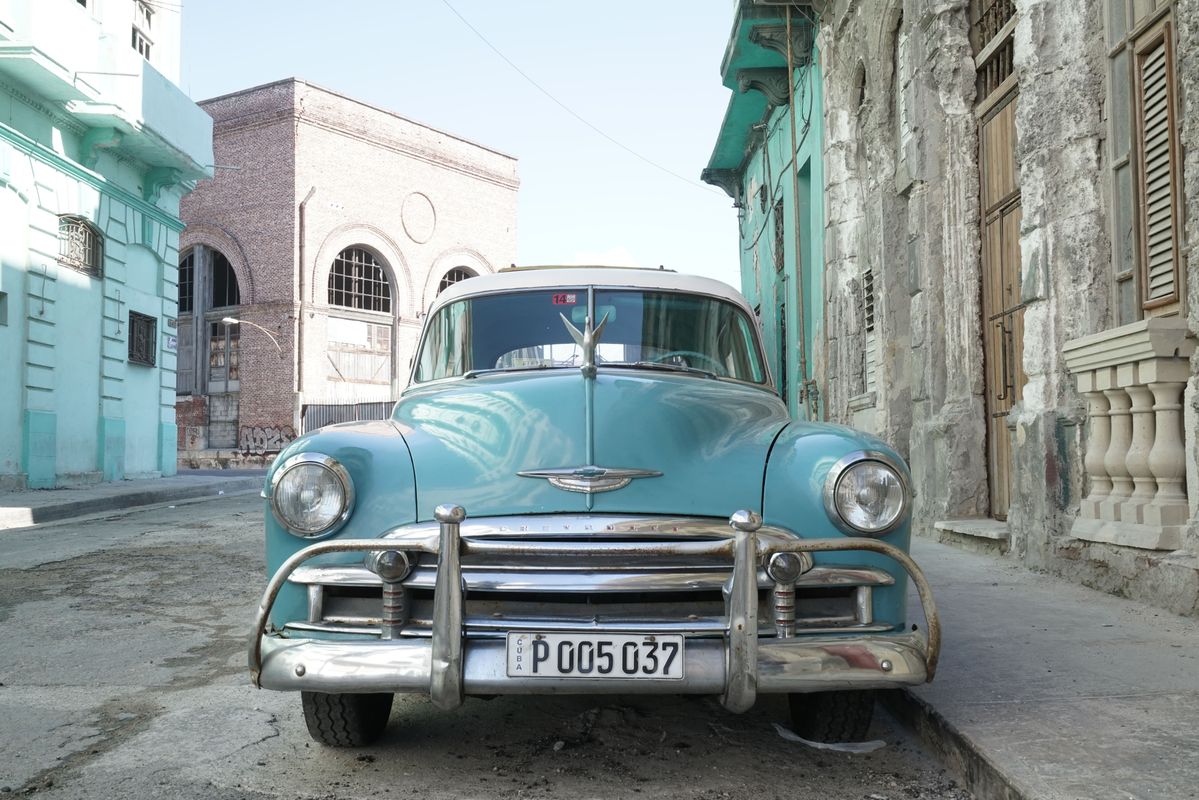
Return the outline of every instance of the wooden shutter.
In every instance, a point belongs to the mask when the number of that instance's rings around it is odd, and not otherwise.
[[[1136,119],[1139,159],[1139,192],[1141,224],[1142,300],[1147,310],[1177,302],[1179,298],[1178,247],[1179,238],[1176,100],[1174,96],[1172,30],[1168,20],[1147,35],[1137,46],[1135,75],[1138,105]]]

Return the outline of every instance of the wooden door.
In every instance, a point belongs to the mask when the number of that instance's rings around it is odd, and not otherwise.
[[[1020,283],[1020,227],[1022,214],[1016,148],[1015,117],[1017,94],[1013,89],[989,107],[980,121],[980,163],[982,211],[982,317],[986,388],[987,454],[992,517],[1006,519],[1010,501],[1011,446],[1006,418],[1019,398],[1025,378],[1022,362],[1023,318]]]

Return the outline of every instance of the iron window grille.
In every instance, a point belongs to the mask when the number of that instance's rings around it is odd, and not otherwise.
[[[100,234],[84,218],[69,215],[59,217],[59,250],[58,263],[80,272],[96,277],[101,277],[102,249]]]
[[[438,290],[438,294],[454,284],[475,276],[475,272],[463,267],[455,267],[445,274],[441,279]]]
[[[130,310],[128,319],[129,327],[128,352],[128,362],[152,367],[156,365],[156,348],[157,318],[135,312]]]
[[[970,39],[977,62],[977,93],[980,100],[987,98],[1014,73],[1014,28],[1011,24],[1015,16],[1015,0],[973,0],[970,12],[971,19]]]
[[[368,311],[391,313],[390,287],[382,265],[369,251],[361,248],[346,248],[334,260],[329,279],[329,305]]]

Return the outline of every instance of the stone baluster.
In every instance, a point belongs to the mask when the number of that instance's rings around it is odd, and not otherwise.
[[[1156,481],[1157,492],[1152,502],[1144,508],[1145,522],[1159,526],[1182,525],[1187,521],[1188,507],[1185,480],[1186,463],[1181,414],[1181,400],[1185,382],[1155,382],[1148,386],[1154,397],[1153,411],[1155,415],[1156,433],[1147,463]]]
[[[1104,389],[1104,393],[1109,403],[1110,441],[1104,457],[1104,466],[1112,482],[1112,488],[1108,496],[1101,504],[1100,515],[1103,520],[1116,521],[1121,519],[1119,513],[1121,505],[1132,494],[1133,484],[1126,465],[1126,455],[1132,440],[1131,398],[1123,388]]]
[[[1089,495],[1081,502],[1080,515],[1087,518],[1099,519],[1099,504],[1110,494],[1112,482],[1104,463],[1106,453],[1109,446],[1111,432],[1109,414],[1110,403],[1102,391],[1097,390],[1086,393],[1088,404],[1089,432],[1084,464],[1090,479]]]
[[[1121,521],[1139,523],[1143,520],[1143,508],[1154,499],[1157,492],[1157,482],[1149,464],[1151,450],[1155,443],[1155,418],[1153,394],[1146,385],[1131,385],[1125,388],[1131,400],[1132,439],[1125,460],[1125,466],[1131,477],[1134,488],[1131,495],[1121,508]]]

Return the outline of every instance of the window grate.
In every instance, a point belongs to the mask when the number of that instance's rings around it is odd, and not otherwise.
[[[157,319],[153,317],[136,312],[130,311],[128,317],[129,330],[128,349],[128,362],[152,367],[156,365],[156,339]]]
[[[334,306],[386,313],[391,311],[390,287],[383,267],[370,252],[360,248],[347,248],[340,253],[334,261],[329,278],[329,303]]]
[[[863,273],[862,280],[862,307],[864,324],[866,332],[873,332],[875,329],[875,294],[872,269],[868,269]]]
[[[979,100],[985,99],[998,88],[1014,73],[1014,30],[1007,24],[1014,18],[1016,9],[1014,0],[976,0],[972,4],[970,37],[975,57],[981,60],[976,64],[977,80],[977,92]]]
[[[59,221],[59,263],[77,271],[96,277],[101,277],[102,244],[99,233],[83,218],[74,216],[60,216]]]
[[[474,272],[464,267],[455,267],[445,274],[441,279],[438,290],[438,294],[454,284],[475,276]]]

